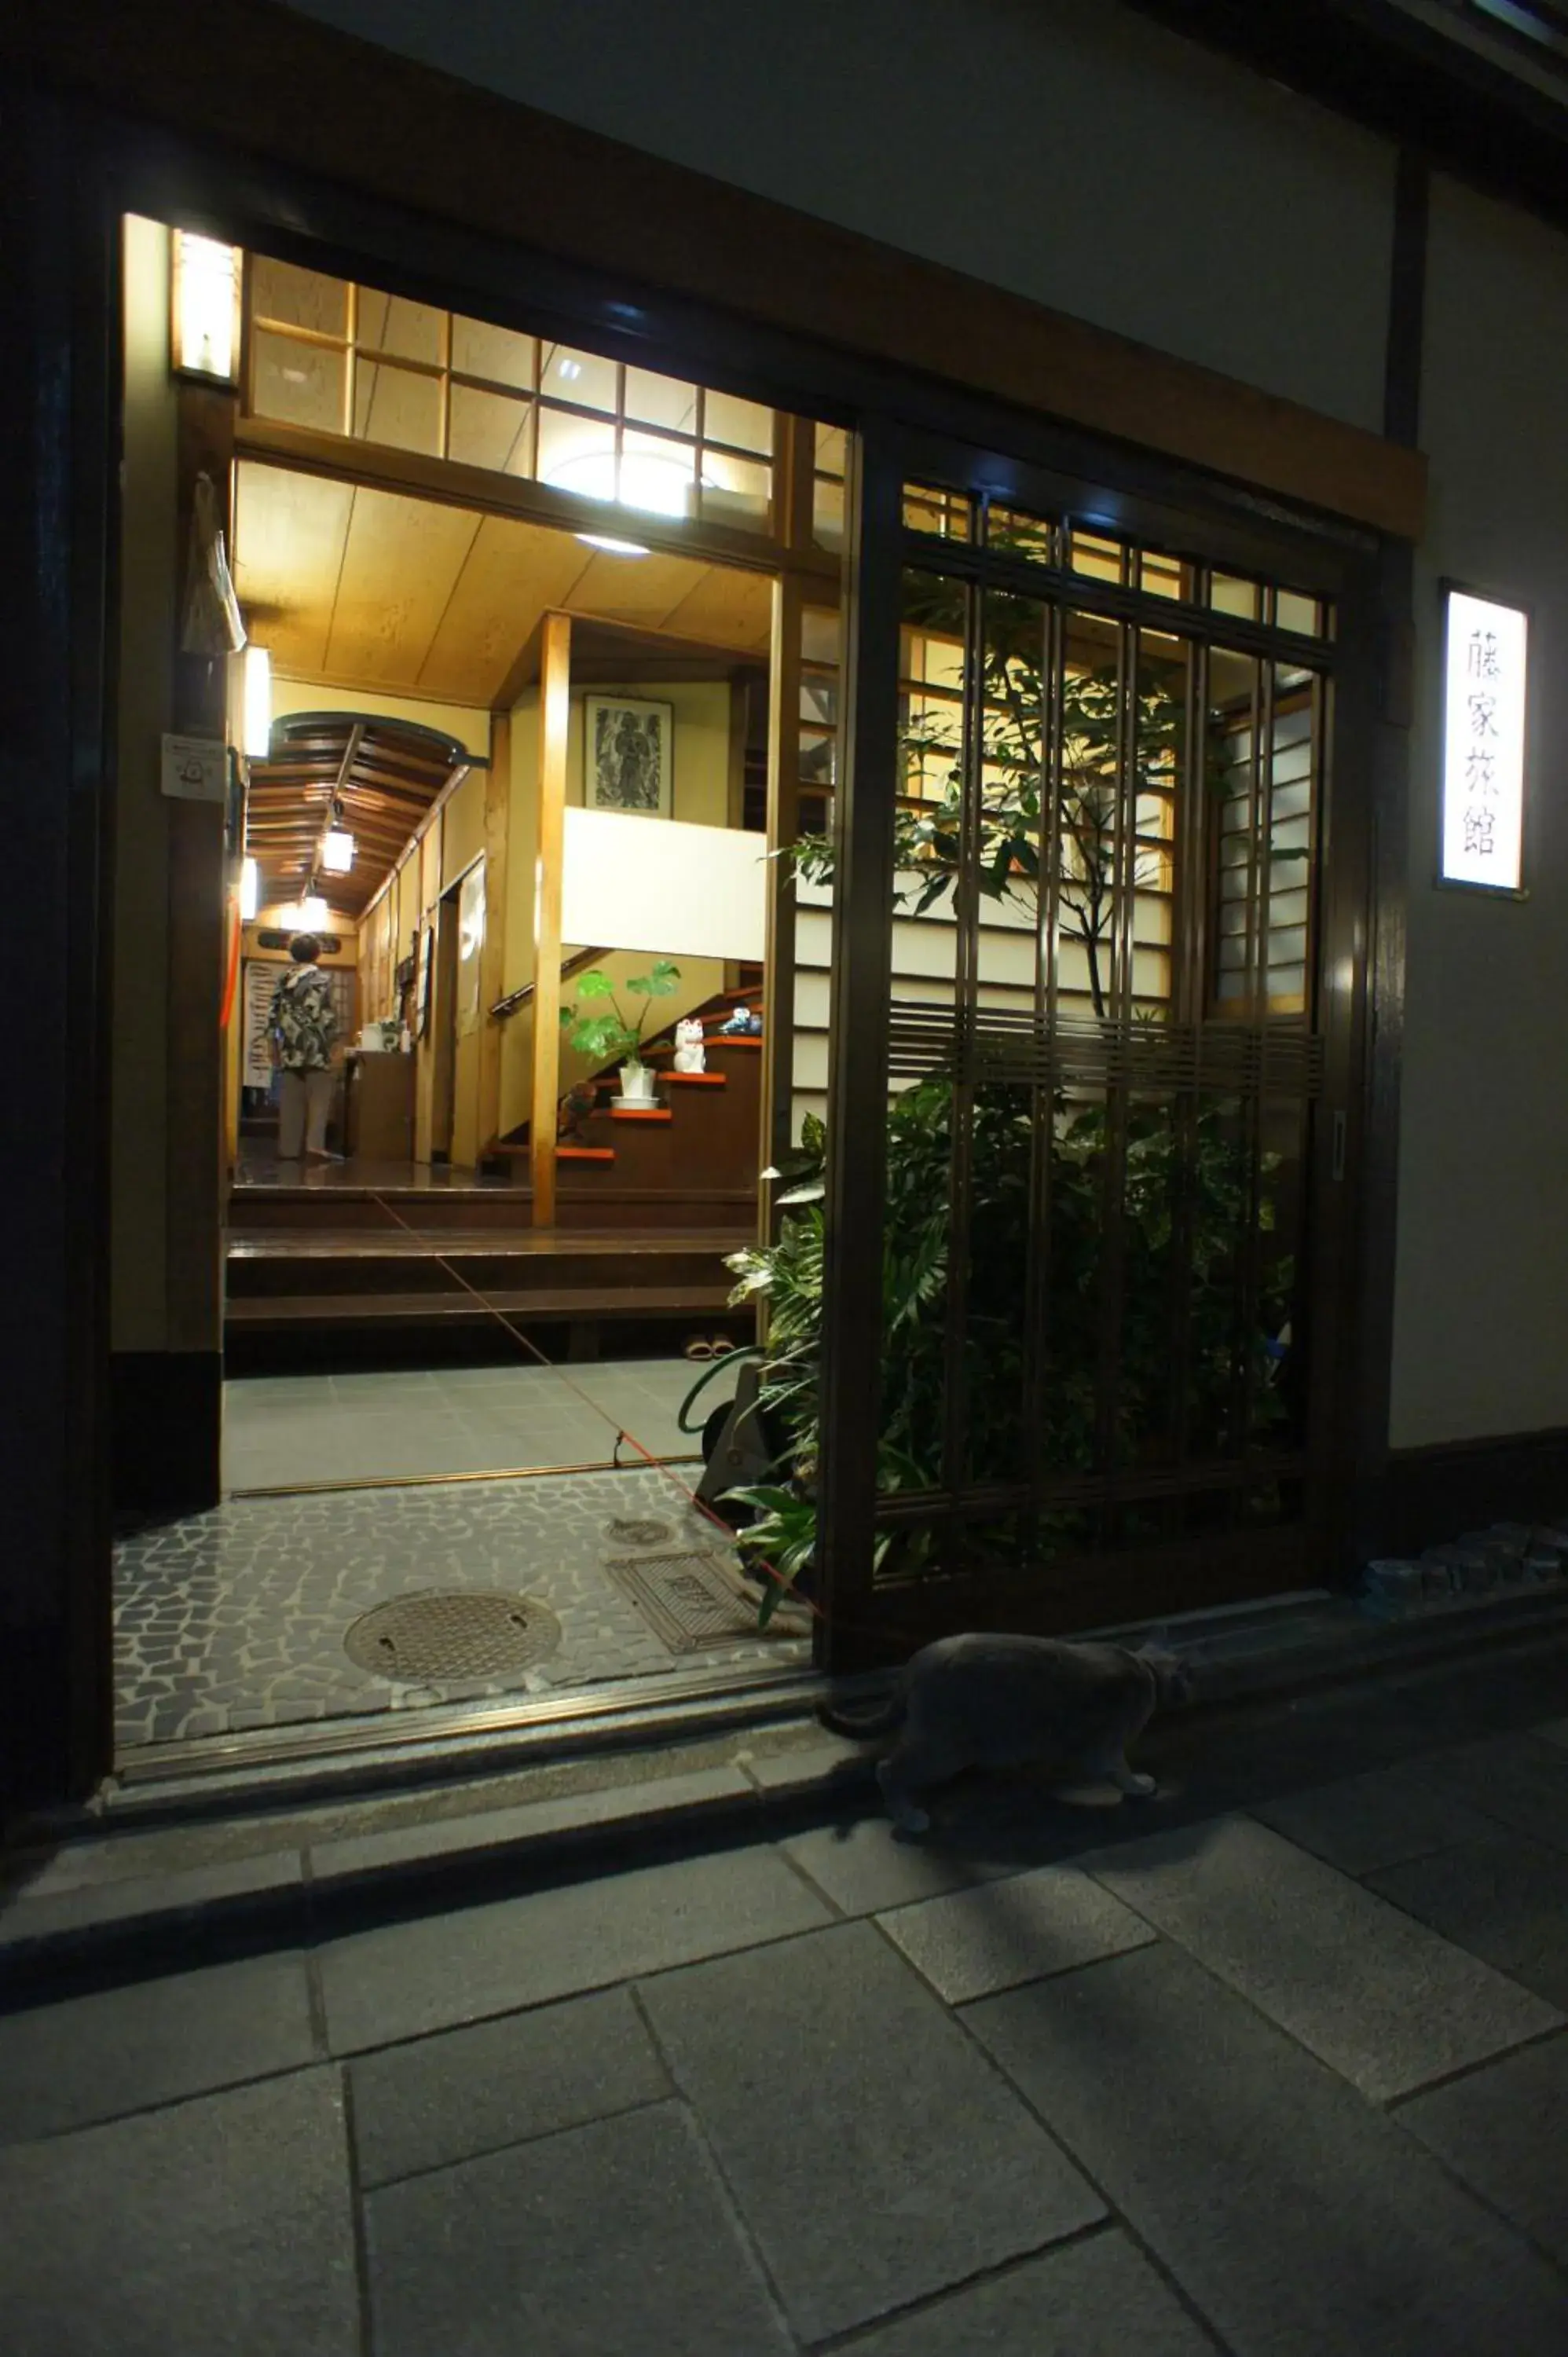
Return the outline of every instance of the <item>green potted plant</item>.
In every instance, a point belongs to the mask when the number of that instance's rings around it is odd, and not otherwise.
[[[563,1007],[561,1017],[569,1047],[601,1064],[622,1057],[619,1078],[622,1099],[629,1104],[655,1103],[654,1075],[642,1062],[640,1050],[645,1026],[653,1000],[674,994],[681,970],[671,960],[658,958],[646,974],[628,976],[621,985],[628,1000],[636,1003],[635,1024],[623,1009],[609,974],[593,968],[577,978],[577,1002]]]
[[[1058,1098],[1047,1135],[1051,1238],[1044,1409],[1026,1452],[1062,1474],[1096,1472],[1111,1441],[1122,1464],[1160,1463],[1172,1445],[1170,1340],[1178,1305],[1187,1360],[1182,1434],[1193,1457],[1239,1457],[1288,1421],[1272,1338],[1291,1314],[1294,1259],[1279,1246],[1274,1197],[1281,1156],[1264,1152],[1254,1199],[1249,1149],[1218,1106],[1198,1106],[1182,1132],[1165,1108],[1131,1107],[1123,1152],[1121,1340],[1109,1435],[1102,1421],[1099,1296],[1109,1134],[1104,1106]],[[1032,1159],[1037,1149],[1030,1090],[989,1082],[957,1114],[950,1083],[935,1077],[908,1089],[888,1106],[883,1276],[881,1424],[875,1480],[879,1492],[940,1490],[948,1361],[950,1172],[956,1118],[966,1123],[972,1211],[964,1266],[967,1480],[976,1485],[1016,1480],[1026,1457],[1022,1416],[1026,1367],[1021,1274],[1028,1262]],[[729,1255],[736,1306],[768,1302],[770,1322],[759,1396],[784,1441],[768,1481],[730,1493],[757,1518],[737,1533],[739,1547],[768,1563],[759,1624],[814,1564],[824,1303],[826,1131],[808,1117],[800,1150],[772,1175],[785,1183],[778,1240]],[[909,1574],[929,1557],[931,1532],[916,1524],[888,1524],[878,1534],[874,1566]],[[1093,1541],[1089,1518],[1073,1508],[1041,1514],[1036,1543],[1042,1561]],[[1256,1323],[1237,1327],[1237,1259],[1257,1232]],[[1172,1240],[1179,1221],[1187,1233],[1185,1271],[1173,1265]]]

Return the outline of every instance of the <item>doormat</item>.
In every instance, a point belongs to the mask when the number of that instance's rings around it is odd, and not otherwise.
[[[765,1632],[757,1630],[757,1603],[738,1584],[718,1557],[700,1551],[663,1555],[608,1560],[604,1566],[609,1576],[644,1617],[652,1631],[672,1653],[680,1654],[712,1646],[800,1634],[799,1616],[777,1613]]]
[[[489,1592],[421,1593],[390,1599],[354,1621],[344,1638],[344,1651],[358,1667],[390,1681],[441,1684],[510,1677],[556,1652],[562,1641],[562,1627],[553,1613],[537,1598],[525,1595]]]

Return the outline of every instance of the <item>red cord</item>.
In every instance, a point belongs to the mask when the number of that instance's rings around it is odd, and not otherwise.
[[[489,1297],[438,1251],[430,1256],[539,1363],[563,1382],[576,1397],[615,1429],[618,1440],[626,1440],[645,1461],[647,1467],[666,1478],[686,1503],[707,1520],[732,1544],[736,1535],[730,1527],[681,1480],[673,1466],[659,1458],[553,1361]],[[806,1607],[814,1618],[824,1619],[817,1603],[798,1594],[766,1559],[753,1555],[749,1559],[784,1591],[785,1598]],[[405,1232],[417,1238],[421,1233],[372,1189],[370,1198]]]

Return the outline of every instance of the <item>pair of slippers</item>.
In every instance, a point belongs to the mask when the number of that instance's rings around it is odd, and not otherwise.
[[[717,1337],[709,1339],[694,1337],[684,1345],[683,1355],[687,1361],[693,1362],[706,1361],[727,1355],[734,1346],[728,1339]]]

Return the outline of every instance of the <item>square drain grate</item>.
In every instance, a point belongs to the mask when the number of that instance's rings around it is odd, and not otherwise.
[[[641,1613],[655,1634],[675,1654],[758,1638],[799,1633],[795,1627],[779,1627],[778,1617],[768,1631],[757,1631],[756,1604],[717,1557],[699,1551],[607,1561],[604,1568]]]

